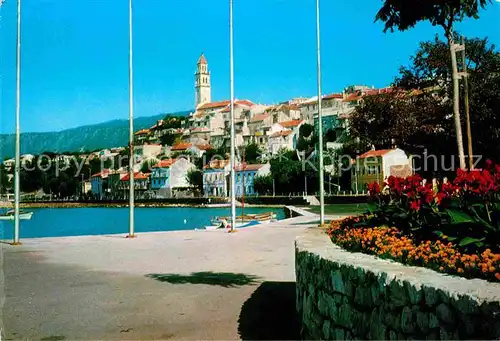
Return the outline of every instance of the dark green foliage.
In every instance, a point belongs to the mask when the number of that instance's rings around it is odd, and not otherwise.
[[[192,169],[190,170],[189,170],[186,176],[187,176],[187,181],[190,185],[194,187],[196,191],[198,191],[201,195],[203,192],[203,172],[197,169]]]
[[[272,194],[273,188],[273,177],[270,173],[269,175],[262,176],[258,176],[254,178],[254,188],[256,192],[260,195],[268,195]]]
[[[259,146],[255,143],[250,143],[244,147],[244,158],[246,163],[251,164],[257,164],[261,162],[262,151],[261,150]]]

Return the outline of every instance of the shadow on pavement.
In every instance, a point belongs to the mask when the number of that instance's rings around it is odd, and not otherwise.
[[[249,275],[241,273],[206,272],[196,272],[189,275],[173,274],[149,274],[145,276],[162,282],[167,282],[173,284],[200,284],[213,285],[225,287],[234,287],[253,284],[257,283],[258,277],[253,275]]]
[[[300,329],[295,304],[296,286],[294,282],[263,282],[255,291],[251,296],[243,305],[240,313],[238,331],[242,340],[300,340]]]

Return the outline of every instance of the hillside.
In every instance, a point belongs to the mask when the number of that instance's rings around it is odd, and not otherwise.
[[[21,154],[39,154],[48,151],[59,153],[76,151],[91,150],[124,146],[128,144],[128,120],[114,120],[94,125],[90,125],[54,132],[32,133],[21,133]],[[15,134],[0,134],[0,159],[14,156]],[[134,130],[137,131],[141,129],[148,128],[155,124],[157,120],[164,118],[167,114],[161,114],[149,117],[141,117],[134,119]],[[189,111],[172,113],[172,115],[187,116]]]

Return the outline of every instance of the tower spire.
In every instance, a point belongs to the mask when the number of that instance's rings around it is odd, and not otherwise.
[[[211,92],[210,77],[210,73],[208,69],[208,63],[203,53],[201,53],[197,63],[197,70],[195,74],[195,108],[202,104],[211,102]]]

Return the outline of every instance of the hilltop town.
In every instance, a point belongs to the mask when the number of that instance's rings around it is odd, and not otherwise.
[[[230,147],[230,126],[231,100],[212,100],[211,75],[207,59],[202,53],[196,64],[195,81],[195,110],[187,116],[167,116],[149,128],[136,131],[134,135],[134,175],[136,195],[139,199],[203,196],[226,197],[229,193],[230,160],[227,153]],[[276,176],[271,175],[270,159],[288,160],[294,158],[296,163],[315,155],[318,132],[318,96],[307,98],[293,98],[277,104],[268,105],[254,102],[250,99],[234,99],[235,146],[237,154],[236,185],[236,196],[266,194],[308,195],[308,178],[310,193],[316,189],[315,174],[307,174],[307,170],[302,170],[304,181],[294,185],[286,184],[286,180],[276,182]],[[82,165],[76,168],[78,179],[68,180],[69,184],[56,180],[45,189],[27,185],[22,186],[25,192],[32,192],[32,196],[47,196],[50,192],[50,198],[82,197],[100,200],[111,199],[127,199],[129,191],[128,164],[129,146],[123,146],[87,153],[46,156],[49,163],[56,163]],[[350,116],[358,105],[368,96],[392,93],[399,90],[393,87],[377,88],[365,86],[348,86],[340,93],[324,94],[321,101],[322,125],[326,149],[333,155],[343,147],[349,127]],[[337,183],[328,183],[329,193],[343,193],[362,193],[370,181],[385,177],[381,164],[350,174],[350,179],[340,184],[341,173],[331,161],[325,168],[330,178],[335,177]],[[406,167],[404,173],[411,173],[410,161],[401,151],[395,150],[395,158]],[[24,155],[20,158],[23,164],[38,162],[40,156]],[[4,160],[4,167],[12,173],[14,159]],[[58,166],[63,172],[72,167]],[[387,150],[378,156],[391,152]]]

